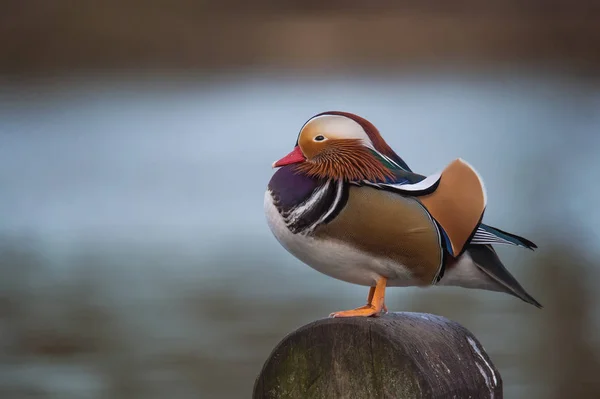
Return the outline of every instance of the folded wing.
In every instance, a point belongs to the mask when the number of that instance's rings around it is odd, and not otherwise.
[[[454,256],[459,256],[471,239],[476,233],[480,224],[485,210],[487,199],[484,185],[479,175],[471,165],[461,159],[457,159],[448,165],[443,171],[427,177],[423,177],[407,172],[402,172],[402,176],[398,175],[398,182],[373,184],[367,182],[363,183],[389,191],[396,192],[403,195],[416,196],[433,218],[441,227],[450,244],[448,250]]]

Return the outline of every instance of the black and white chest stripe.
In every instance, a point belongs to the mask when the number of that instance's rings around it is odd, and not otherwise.
[[[283,218],[286,225],[292,233],[296,234],[311,235],[319,225],[328,223],[335,218],[347,203],[349,190],[348,184],[342,180],[335,180],[329,179],[315,189],[304,201],[293,207],[286,209],[279,204],[277,198],[274,196],[274,204]]]

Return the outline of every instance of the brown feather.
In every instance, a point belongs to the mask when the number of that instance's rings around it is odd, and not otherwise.
[[[485,189],[477,173],[471,166],[459,159],[454,161],[444,169],[439,185],[433,193],[420,197],[420,201],[448,235],[454,254],[460,254],[481,221],[486,206]]]
[[[315,232],[317,237],[338,240],[349,244],[379,258],[391,259],[409,271],[416,285],[423,286],[432,284],[439,271],[442,259],[442,249],[434,223],[426,211],[415,198],[402,196],[369,187],[359,187],[351,186],[347,204],[337,217],[329,223],[320,225]],[[392,268],[385,277],[393,280],[402,270]]]
[[[349,181],[355,181],[366,180],[374,182],[381,182],[385,181],[387,177],[393,177],[392,172],[384,166],[360,140],[356,139],[332,139],[327,142],[327,146],[322,149],[318,154],[311,159],[299,164],[296,169],[299,172],[315,178],[326,178],[341,179]]]

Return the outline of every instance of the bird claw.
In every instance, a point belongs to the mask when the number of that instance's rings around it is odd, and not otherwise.
[[[358,308],[344,311],[334,312],[329,315],[330,318],[353,317],[377,317],[381,315],[381,313],[387,313],[387,307],[384,306],[380,309],[378,309],[372,305],[368,304]]]

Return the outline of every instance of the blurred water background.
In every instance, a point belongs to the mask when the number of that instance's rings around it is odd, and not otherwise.
[[[499,251],[508,268],[546,308],[541,311],[506,295],[452,288],[388,290],[390,310],[424,311],[450,317],[474,331],[503,375],[506,398],[600,398],[600,297],[594,283],[600,278],[600,185],[600,54],[600,14],[592,2],[513,3],[460,1],[451,11],[442,2],[385,4],[374,8],[354,2],[257,2],[254,8],[234,1],[193,3],[181,0],[169,4],[107,1],[102,5],[10,1],[0,19],[0,242],[0,398],[249,398],[255,377],[274,345],[288,332],[329,312],[363,304],[366,289],[331,279],[298,262],[276,242],[265,223],[262,207],[272,162],[291,150],[300,126],[311,116],[324,110],[347,110],[372,120],[392,147],[419,173],[432,174],[458,156],[470,161],[484,177],[490,199],[485,219],[489,224],[529,237],[541,247],[535,252],[500,247]]]

